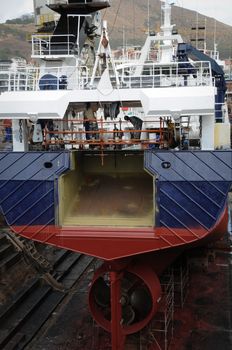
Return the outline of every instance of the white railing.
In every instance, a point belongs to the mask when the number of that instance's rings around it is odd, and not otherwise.
[[[32,35],[32,57],[36,57],[59,56],[67,56],[71,55],[78,54],[78,48],[75,37],[74,35],[39,35],[35,34],[37,35]]]
[[[0,93],[6,91],[16,91],[35,90],[35,78],[34,73],[32,68],[31,67],[29,68],[21,69],[17,71],[16,70],[0,71]]]
[[[135,71],[139,66],[139,64],[123,64],[118,66],[117,68],[120,78],[122,86],[130,88],[136,87],[141,88],[170,87],[175,86],[209,86],[213,85],[210,62],[198,61],[193,62],[174,62],[170,65],[164,65],[160,66],[155,63],[148,63],[141,66],[142,75],[135,75]]]
[[[68,2],[68,0],[47,0],[47,5],[54,5],[63,4],[67,4]],[[86,4],[90,2],[92,2],[92,0],[85,0],[84,3]],[[99,2],[104,1],[106,0],[100,0],[100,1],[98,0]],[[108,1],[111,2],[111,0]],[[94,3],[94,0],[93,1]]]
[[[58,90],[65,89],[70,90],[81,89],[85,89],[85,88],[89,81],[89,77],[88,68],[85,66],[80,66],[79,68],[71,66],[72,67],[51,67],[42,70],[38,67],[28,68],[23,69],[19,71],[14,71],[10,70],[6,72],[0,72],[0,91],[24,91],[53,90]]]
[[[212,78],[211,71],[210,62],[173,62],[171,66],[167,65],[159,66],[156,64],[146,64],[142,66],[142,75],[135,75],[137,64],[123,64],[117,67],[118,76],[120,84],[117,87],[117,80],[115,76],[111,75],[111,83],[113,87],[128,89],[135,88],[148,88],[171,87],[194,86],[213,86],[214,82]],[[44,90],[54,90],[65,89],[69,90],[88,89],[95,89],[100,81],[101,77],[95,77],[92,86],[90,86],[90,78],[89,69],[85,66],[78,67],[72,66],[70,67],[52,67],[40,69],[39,67],[30,67],[16,71],[10,70],[7,72],[0,72],[0,87],[4,87],[10,91],[33,90],[31,91]]]
[[[47,5],[51,5],[56,4],[54,5],[59,4],[67,4],[68,2],[68,0],[47,0]]]
[[[113,54],[114,59],[116,64],[128,63],[134,61],[134,62],[138,62],[141,56],[141,50],[130,50],[128,49],[125,53],[123,49],[122,49],[120,53],[118,51],[114,51]],[[156,63],[160,61],[161,53],[161,51],[157,49],[153,49],[148,52],[147,59],[149,62],[153,62]]]
[[[215,117],[216,121],[217,121],[224,123],[228,123],[229,125],[229,118],[228,107],[227,103],[223,103],[225,102],[221,103],[215,103]]]

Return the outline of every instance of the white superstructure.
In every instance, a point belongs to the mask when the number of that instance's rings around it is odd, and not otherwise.
[[[215,96],[217,91],[210,61],[205,61],[180,60],[178,56],[178,45],[183,43],[181,36],[173,33],[173,26],[171,22],[171,8],[170,1],[162,1],[163,22],[160,33],[156,35],[148,35],[146,42],[137,58],[131,61],[127,61],[123,58],[120,62],[114,62],[110,48],[106,25],[102,29],[102,34],[97,58],[93,67],[86,57],[86,49],[91,54],[93,47],[89,42],[93,39],[87,36],[86,40],[80,45],[84,19],[89,20],[92,15],[88,14],[76,13],[76,26],[75,43],[69,31],[65,34],[65,39],[59,35],[50,35],[44,36],[39,34],[32,37],[32,53],[40,65],[29,72],[25,67],[26,82],[16,79],[17,72],[9,77],[9,86],[13,87],[13,91],[5,93],[0,96],[0,118],[11,118],[17,120],[25,120],[33,118],[42,119],[62,119],[74,110],[78,113],[85,110],[85,104],[89,102],[98,105],[99,110],[102,106],[118,103],[123,107],[143,109],[143,121],[149,123],[149,118],[154,117],[170,118],[180,124],[181,117],[200,117],[200,136],[202,149],[214,149],[215,107]],[[71,15],[66,13],[68,24]],[[149,54],[152,49],[153,55],[152,60]],[[16,84],[11,83],[16,80]]]

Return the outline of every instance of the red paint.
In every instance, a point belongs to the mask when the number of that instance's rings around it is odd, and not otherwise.
[[[138,332],[146,326],[154,316],[158,309],[161,293],[161,289],[159,280],[152,266],[143,261],[138,261],[136,262],[132,262],[125,270],[125,264],[122,265],[123,272],[116,272],[110,269],[114,267],[108,263],[104,263],[96,272],[95,274],[89,290],[89,307],[93,317],[98,324],[107,331],[112,333],[112,323],[104,317],[103,313],[95,303],[94,292],[94,288],[95,284],[99,277],[103,277],[104,274],[113,272],[113,280],[111,277],[111,307],[115,308],[110,310],[112,311],[115,318],[114,321],[114,332],[117,328],[118,324],[121,320],[121,306],[119,303],[119,298],[121,297],[120,290],[120,283],[119,279],[123,277],[123,273],[128,272],[134,275],[140,280],[142,285],[144,285],[148,288],[152,301],[152,305],[151,309],[148,314],[145,318],[130,325],[120,327],[120,332],[118,329],[117,332],[122,333],[124,336]],[[113,290],[113,297],[112,294],[112,288],[115,288],[112,284],[115,280],[117,276],[117,283],[115,286],[116,290]],[[112,301],[114,304],[112,307]],[[120,333],[118,337],[121,337]]]
[[[121,296],[121,277],[122,273],[120,272],[111,271],[110,273],[111,289],[111,336],[112,350],[124,350],[125,336],[123,332],[121,324],[122,314],[122,310],[120,302]]]
[[[104,264],[97,272],[94,277],[89,294],[89,305],[91,312],[97,323],[106,330],[111,333],[113,350],[122,350],[126,335],[138,332],[146,326],[155,314],[158,308],[158,303],[161,292],[160,284],[156,272],[161,273],[166,266],[182,251],[188,247],[192,247],[205,244],[222,237],[227,230],[228,214],[227,206],[212,230],[207,230],[201,227],[188,229],[172,228],[117,228],[95,227],[70,227],[48,226],[16,226],[10,227],[13,231],[27,238],[100,258],[109,262]],[[147,287],[152,298],[152,306],[148,313],[143,319],[129,325],[121,326],[122,310],[120,303],[121,289],[121,284],[120,277],[127,271],[139,277],[143,284]],[[110,275],[111,301],[111,320],[105,318],[102,311],[96,304],[92,291],[98,277],[107,271]],[[118,263],[115,266],[115,259]],[[138,258],[134,259],[137,254]]]
[[[48,226],[12,226],[11,229],[16,233],[33,240],[71,250],[103,259],[108,261],[141,254],[148,253],[159,250],[170,248],[198,245],[207,243],[220,238],[227,231],[228,211],[226,207],[219,220],[211,230],[207,230],[201,227],[197,228],[192,228],[191,230],[176,228],[117,228],[95,227],[70,227]]]

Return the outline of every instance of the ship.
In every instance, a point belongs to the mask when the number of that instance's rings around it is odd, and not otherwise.
[[[159,33],[148,33],[146,41],[141,50],[137,47],[114,59],[106,21],[101,22],[99,12],[111,6],[109,1],[91,0],[49,1],[49,19],[38,26],[38,33],[31,36],[32,58],[38,62],[36,66],[13,71],[7,76],[9,89],[0,95],[0,118],[12,120],[13,150],[0,151],[0,211],[12,232],[32,240],[92,256],[101,260],[102,264],[95,273],[88,294],[89,307],[95,321],[111,334],[112,350],[123,349],[126,337],[143,329],[152,319],[158,310],[161,297],[160,275],[181,253],[191,248],[203,246],[220,238],[227,232],[228,214],[227,198],[232,182],[232,151],[230,147],[230,127],[225,99],[226,89],[223,69],[215,60],[184,41],[171,23],[171,3],[167,0],[161,1],[162,23]],[[39,3],[37,12],[39,22],[44,14],[39,15]],[[100,43],[95,53],[95,39]]]

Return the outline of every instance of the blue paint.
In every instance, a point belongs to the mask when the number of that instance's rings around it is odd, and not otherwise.
[[[202,227],[208,229],[214,226],[214,225],[220,216],[225,206],[227,194],[224,195],[216,189],[218,183],[196,182],[161,182],[158,183],[159,191],[159,219],[158,217],[159,226],[163,226],[183,228],[187,228]],[[229,189],[229,183],[225,183],[218,186],[227,193]]]
[[[54,182],[50,181],[30,181],[22,182],[21,181],[10,181],[0,181],[0,206],[9,225],[37,225],[54,224],[55,220],[54,215]]]
[[[0,209],[9,225],[55,225],[55,209],[58,203],[58,198],[56,194],[58,193],[58,177],[70,169],[70,154],[66,152],[0,152]],[[52,168],[46,168],[45,162],[52,162]]]
[[[227,197],[232,181],[232,151],[170,151],[155,150],[145,152],[144,164],[146,169],[155,177],[156,197],[156,226],[163,227],[172,227],[189,229],[203,227],[201,228],[209,229],[214,226],[216,222],[220,217],[226,205]],[[167,162],[171,165],[167,168],[162,167],[163,162]]]
[[[145,153],[145,168],[154,175],[155,193],[155,204],[156,226],[175,228],[175,227],[188,229],[201,227],[207,229],[213,227],[225,208],[227,197],[232,181],[232,153],[218,151],[205,153],[199,152],[179,152],[153,150]],[[1,152],[0,157],[0,210],[4,215],[9,225],[55,225],[55,215],[59,203],[58,180],[60,176],[70,170],[70,153],[64,152],[29,152],[25,153]],[[170,167],[165,169],[160,165],[165,161],[170,162]],[[47,168],[43,165],[47,162],[51,162],[53,167]]]

